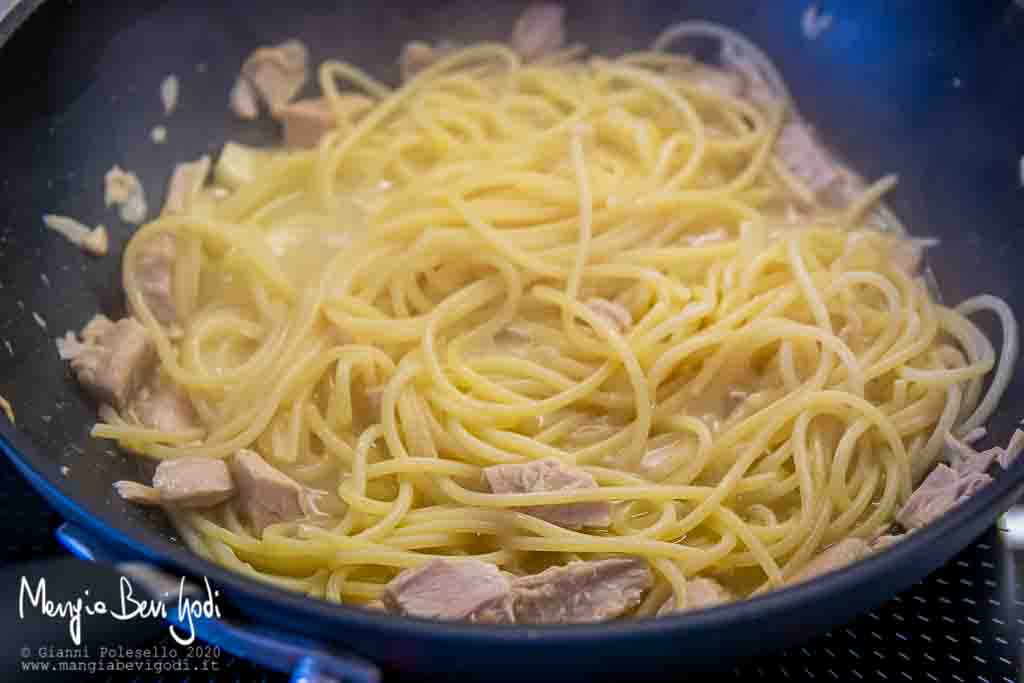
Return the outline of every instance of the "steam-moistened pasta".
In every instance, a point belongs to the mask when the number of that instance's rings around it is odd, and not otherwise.
[[[175,204],[136,233],[124,254],[124,286],[134,319],[86,329],[85,349],[108,349],[98,361],[82,351],[73,361],[109,406],[94,433],[162,462],[153,488],[125,485],[123,496],[166,506],[192,550],[219,563],[317,597],[414,615],[504,622],[590,621],[707,606],[820,573],[868,553],[954,440],[985,424],[1010,376],[1017,348],[1015,323],[1004,302],[983,295],[950,309],[934,299],[919,274],[921,241],[907,239],[877,202],[896,181],[888,176],[866,187],[824,151],[793,109],[779,77],[756,49],[724,29],[693,22],[672,28],[650,51],[603,59],[555,45],[528,63],[508,44],[448,46],[399,87],[392,90],[347,63],[327,62],[318,71],[323,100],[303,103],[306,119],[322,127],[311,148],[260,150],[228,145],[206,185],[204,164],[175,174]],[[721,40],[723,64],[711,67],[669,50],[674,40]],[[1002,358],[967,316],[988,308],[1003,322]],[[111,372],[109,346],[115,338],[138,338],[131,371]],[[572,586],[589,586],[584,606],[562,611],[545,602]],[[955,501],[985,481],[956,478]]]

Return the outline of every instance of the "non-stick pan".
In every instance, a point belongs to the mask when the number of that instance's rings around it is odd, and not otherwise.
[[[732,665],[743,657],[810,637],[871,608],[939,567],[989,526],[1024,490],[1024,460],[943,519],[875,557],[815,581],[728,606],[664,619],[559,628],[485,627],[397,618],[315,601],[224,570],[187,552],[159,514],[132,506],[112,495],[112,481],[144,477],[146,464],[88,436],[96,411],[57,356],[54,338],[79,327],[98,310],[113,316],[124,312],[119,277],[120,251],[132,231],[103,206],[102,175],[115,163],[139,173],[153,206],[159,206],[172,164],[217,151],[226,139],[269,145],[277,133],[269,122],[240,124],[227,111],[227,92],[247,51],[294,35],[309,43],[315,58],[340,57],[361,64],[383,79],[396,79],[395,57],[406,40],[503,38],[523,5],[511,2],[201,2],[24,0],[0,22],[3,93],[0,116],[0,394],[11,400],[17,415],[16,427],[0,417],[1,449],[33,485],[74,525],[64,534],[70,545],[110,560],[148,563],[178,574],[209,578],[249,627],[273,626],[245,651],[263,661],[276,643],[291,646],[278,669],[306,654],[356,653],[384,667],[407,671],[469,674],[491,678],[665,675]],[[749,35],[777,61],[805,115],[840,154],[869,178],[896,171],[901,179],[890,205],[914,234],[942,240],[929,261],[946,300],[954,302],[977,292],[994,292],[1024,312],[1024,197],[1020,167],[1024,144],[1024,11],[1012,2],[916,2],[892,0],[824,4],[832,26],[814,41],[800,31],[806,0],[570,3],[569,36],[609,54],[647,45],[663,26],[683,18],[702,18],[724,23]],[[108,225],[113,253],[102,259],[90,258],[42,227],[41,215],[50,211]],[[1019,371],[989,429],[1003,440],[1024,412],[1024,382]],[[181,85],[178,110],[168,118],[160,109],[159,83],[175,73]],[[158,124],[168,127],[168,143],[152,144],[149,130]],[[213,629],[206,634],[227,644],[237,636]]]

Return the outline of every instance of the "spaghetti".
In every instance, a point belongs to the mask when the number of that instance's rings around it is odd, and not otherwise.
[[[795,118],[781,79],[760,52],[725,29],[694,22],[671,28],[650,50],[612,59],[582,59],[576,50],[528,64],[503,44],[479,44],[454,51],[394,90],[347,64],[325,62],[318,79],[336,124],[315,149],[254,154],[252,177],[221,200],[204,189],[184,214],[163,216],[139,229],[124,254],[124,287],[132,307],[156,344],[161,372],[186,392],[204,424],[200,430],[166,431],[111,420],[94,431],[154,458],[228,457],[245,447],[318,494],[315,514],[253,533],[229,501],[211,510],[171,512],[190,548],[213,561],[320,598],[357,604],[374,602],[397,572],[437,557],[474,557],[518,574],[580,558],[626,554],[646,559],[659,581],[637,614],[651,615],[668,596],[683,604],[689,578],[712,577],[737,596],[784,584],[824,548],[848,537],[872,538],[884,532],[918,480],[938,461],[945,433],[964,434],[986,422],[1009,379],[1017,346],[1015,322],[1004,301],[983,295],[952,309],[938,303],[897,255],[914,243],[872,224],[878,201],[894,180],[883,178],[842,208],[826,206],[776,155],[780,131]],[[708,68],[667,49],[675,39],[715,37],[753,69],[771,98],[742,98],[707,81]],[[552,458],[590,474],[598,486],[529,493],[494,493],[485,485],[484,467]],[[148,308],[134,267],[146,245],[168,233],[177,241],[174,297],[182,328],[173,334]],[[613,504],[607,529],[567,529],[521,509],[589,502]],[[995,310],[1005,329],[1001,357],[968,316]],[[345,81],[375,101],[367,113],[354,117],[342,102]]]

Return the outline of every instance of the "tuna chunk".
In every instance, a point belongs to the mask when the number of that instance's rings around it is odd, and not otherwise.
[[[991,482],[991,477],[983,472],[977,471],[969,471],[959,472],[943,463],[939,463],[912,494],[896,517],[896,521],[908,530],[917,529],[933,521],[963,501],[979,489]]]
[[[994,462],[1005,468],[1010,466],[1024,448],[1024,432],[1018,429],[1014,433],[1006,447],[994,446],[985,451],[976,451],[968,444],[946,433],[946,456],[949,464],[939,463],[918,486],[896,516],[896,521],[908,530],[919,528],[933,521],[972,496],[993,479],[985,472]]]
[[[258,118],[259,114],[259,98],[255,89],[249,81],[239,76],[231,90],[229,96],[229,108],[240,118],[247,120],[254,120]]]
[[[173,460],[165,460],[159,464],[154,475],[152,487],[130,481],[117,481],[114,485],[119,495],[124,499],[137,504],[150,506],[171,505],[186,508],[205,508],[214,506],[234,496],[235,488],[228,466],[222,460],[197,457],[186,457]]]
[[[898,240],[891,250],[891,261],[895,269],[900,271],[911,277],[916,277],[919,273],[921,263],[923,256],[923,250],[917,245],[912,242],[902,240]]]
[[[514,620],[510,602],[510,581],[496,566],[473,559],[435,559],[417,568],[404,571],[387,585],[382,596],[382,601],[389,611],[404,615],[445,620],[465,620],[482,623],[510,623]]]
[[[945,437],[946,448],[945,452],[946,458],[951,467],[960,475],[978,474],[986,472],[993,463],[997,463],[1004,469],[1008,469],[1024,450],[1024,431],[1016,429],[1012,435],[1006,447],[996,446],[983,451],[977,451],[970,444],[986,435],[985,428],[976,428],[966,435],[958,439],[947,433]]]
[[[161,461],[156,470],[153,480],[153,487],[159,492],[162,503],[189,508],[202,508],[214,506],[232,497],[235,492],[235,486],[229,468],[223,460],[199,457],[186,457]]]
[[[535,575],[519,578],[512,582],[514,612],[518,623],[543,624],[597,623],[620,617],[636,608],[653,585],[653,576],[645,561],[632,558],[618,558],[605,560],[584,562],[572,562],[563,566],[553,567]]]
[[[327,101],[323,98],[298,100],[279,109],[278,116],[283,125],[285,144],[290,147],[305,148],[315,147],[323,135],[333,128],[335,124],[334,118]]]
[[[244,519],[248,521],[256,535],[260,535],[266,526],[277,523],[292,521],[305,515],[303,501],[305,493],[302,486],[269,464],[256,452],[242,448],[232,457],[231,470],[238,489],[240,510]]]
[[[763,107],[775,106],[783,98],[783,93],[779,91],[777,84],[772,83],[760,64],[759,60],[740,44],[734,41],[725,41],[721,47],[720,62],[727,71],[740,77],[741,83],[741,90],[740,95],[756,105]]]
[[[790,579],[790,583],[802,582],[842,568],[867,556],[870,551],[869,543],[859,538],[852,537],[843,540],[833,545],[814,558]]]
[[[165,233],[153,238],[143,246],[137,259],[135,273],[141,294],[147,306],[157,321],[163,325],[173,325],[177,320],[173,289],[174,266],[176,257],[176,240],[173,235]]]
[[[1007,447],[998,454],[996,458],[1000,466],[1005,469],[1009,469],[1024,450],[1024,430],[1016,429],[1012,435]]]
[[[308,52],[304,44],[296,40],[289,40],[277,46],[258,48],[246,60],[231,94],[231,109],[242,118],[253,119],[258,115],[258,101],[262,101],[272,113],[292,100],[306,83]]]
[[[695,77],[699,85],[704,89],[720,95],[738,98],[743,96],[746,88],[743,76],[736,72],[700,65],[690,76]]]
[[[687,582],[687,609],[701,609],[732,600],[732,595],[716,581],[706,578],[698,578]]]
[[[83,330],[82,334],[84,343],[78,347],[70,363],[80,383],[100,401],[119,409],[123,408],[145,381],[153,368],[156,357],[155,350],[143,326],[132,318],[125,318],[115,323],[103,316],[96,316]]]
[[[939,245],[939,241],[935,239],[900,239],[896,240],[890,251],[891,261],[895,268],[905,273],[910,277],[917,277],[920,273],[925,248]]]
[[[524,60],[532,61],[562,49],[565,39],[564,22],[565,10],[561,5],[552,3],[535,3],[527,7],[516,22],[510,42],[513,49],[521,55]]]
[[[787,169],[807,185],[823,204],[839,208],[846,206],[862,191],[862,184],[859,179],[833,159],[829,152],[817,141],[807,125],[798,121],[791,121],[783,127],[776,145],[776,153]]]
[[[399,65],[402,82],[406,82],[438,61],[442,59],[458,48],[458,44],[450,41],[441,41],[434,46],[422,41],[411,41],[404,46],[399,59]]]
[[[675,598],[670,598],[658,609],[657,616],[663,616],[677,612],[709,608],[732,600],[733,596],[716,581],[706,578],[696,578],[686,582],[686,604],[681,608],[677,608]]]
[[[592,298],[587,301],[585,305],[593,312],[610,323],[613,328],[620,334],[624,334],[632,325],[633,321],[630,311],[624,307],[614,302],[601,298]]]
[[[524,623],[529,624],[594,623],[617,618],[636,608],[653,585],[653,577],[645,562],[630,557],[590,562],[575,562],[533,575],[511,579],[493,565],[470,559],[436,559],[418,568],[404,571],[386,586],[381,600],[390,612],[406,615],[446,620],[466,620],[479,623]]]
[[[160,506],[163,502],[161,498],[160,493],[157,489],[137,482],[124,480],[114,482],[113,486],[121,498],[137,505],[150,506]]]
[[[127,412],[141,425],[163,431],[171,432],[186,431],[200,426],[199,420],[194,408],[186,392],[168,378],[161,377],[141,388]]]
[[[870,544],[870,548],[872,552],[880,551],[896,543],[904,538],[904,534],[884,534],[874,539]]]
[[[163,214],[177,214],[186,213],[195,197],[204,186],[208,177],[211,165],[210,158],[205,155],[196,161],[178,164],[176,165],[170,180],[163,210]]]
[[[961,476],[973,473],[985,473],[994,462],[1002,449],[998,448],[992,448],[979,452],[947,433],[945,436],[946,450],[949,465]]]
[[[105,227],[101,225],[91,229],[75,219],[65,216],[53,214],[43,214],[43,222],[48,228],[62,235],[70,242],[76,246],[93,255],[102,256],[107,254],[109,247],[109,238]]]
[[[297,101],[280,108],[277,114],[283,125],[285,144],[290,147],[307,148],[315,147],[323,136],[335,126],[334,116],[325,98],[311,98]],[[352,119],[357,118],[373,107],[373,101],[368,97],[354,93],[341,95],[342,111]]]
[[[104,199],[106,206],[116,205],[120,206],[120,217],[126,222],[137,224],[143,223],[148,210],[143,187],[136,174],[126,171],[115,165],[104,175],[104,186],[105,190]]]
[[[554,458],[548,458],[524,464],[505,464],[484,468],[484,475],[492,491],[501,494],[535,493],[568,490],[596,488],[598,484],[589,473],[563,465],[560,461]],[[524,506],[521,511],[565,528],[607,527],[610,523],[611,505],[605,502],[588,502],[559,505]]]

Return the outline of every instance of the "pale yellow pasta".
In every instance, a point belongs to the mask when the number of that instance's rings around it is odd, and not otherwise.
[[[585,60],[576,49],[530,65],[502,44],[481,44],[457,51],[393,90],[348,64],[323,64],[319,82],[336,116],[340,92],[356,86],[376,101],[368,115],[335,128],[315,149],[261,154],[250,183],[187,214],[159,218],[138,230],[125,253],[124,286],[134,311],[154,337],[164,373],[187,391],[205,423],[198,432],[168,433],[126,424],[101,424],[95,432],[155,458],[225,457],[247,447],[302,484],[321,491],[322,516],[272,526],[256,537],[228,504],[212,511],[174,513],[186,543],[206,558],[320,598],[357,604],[373,601],[396,572],[435,557],[473,556],[515,572],[581,558],[627,553],[648,559],[658,583],[637,613],[651,616],[669,596],[685,605],[687,579],[708,575],[741,596],[782,584],[824,547],[847,536],[872,537],[884,530],[923,473],[936,462],[944,435],[984,424],[1008,379],[1016,344],[1014,320],[1003,302],[985,296],[948,309],[891,258],[902,236],[869,226],[890,178],[871,186],[845,210],[828,209],[777,160],[774,143],[791,110],[781,83],[774,103],[758,105],[699,84],[693,61],[659,50],[609,60]],[[163,232],[179,240],[175,304],[188,314],[174,337],[149,313],[132,267],[145,244]],[[598,488],[516,495],[490,493],[482,467],[556,457],[595,476]],[[521,512],[522,506],[612,502],[614,523],[607,530],[573,531]],[[1006,330],[1001,359],[967,316],[985,308],[998,312]],[[614,322],[591,303],[597,298],[628,313],[629,325]],[[995,367],[989,392],[981,384]]]

